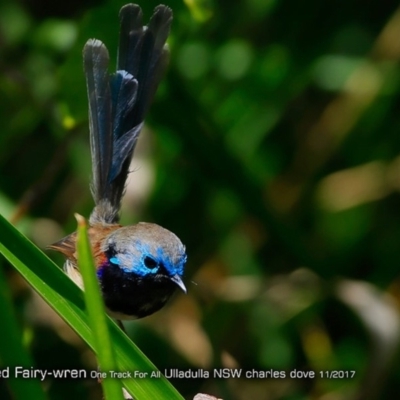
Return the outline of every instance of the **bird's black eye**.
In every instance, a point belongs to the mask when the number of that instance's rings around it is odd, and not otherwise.
[[[146,256],[144,259],[144,264],[147,268],[152,269],[157,267],[158,265],[157,261],[152,258],[153,257]]]

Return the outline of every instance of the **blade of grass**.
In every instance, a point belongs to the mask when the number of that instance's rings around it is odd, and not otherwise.
[[[122,387],[118,379],[110,378],[110,371],[116,371],[116,366],[114,358],[114,353],[111,344],[110,335],[107,324],[105,311],[95,270],[91,246],[88,238],[86,221],[81,215],[75,214],[78,224],[77,246],[78,260],[78,266],[82,276],[85,290],[84,292],[89,321],[92,329],[96,352],[101,373],[105,371],[106,377],[102,381],[105,399],[110,400],[123,400],[122,391]]]
[[[11,298],[2,268],[0,266],[0,321],[3,321],[1,330],[0,351],[0,358],[4,366],[9,368],[9,377],[7,381],[11,390],[13,395],[13,399],[20,400],[24,400],[30,398],[34,398],[38,400],[43,400],[47,399],[38,380],[30,379],[15,378],[15,367],[20,366],[24,368],[29,368],[34,364],[27,350],[23,345],[22,338],[22,333],[13,310]]]
[[[94,350],[93,336],[89,327],[82,292],[50,259],[0,215],[0,252],[21,274],[27,281],[44,299],[86,342]],[[112,342],[115,350],[117,364],[119,371],[157,371],[157,369],[117,326],[111,319],[107,317]],[[137,400],[152,400],[156,399],[183,400],[183,398],[165,378],[161,377],[160,379],[126,379],[122,382],[129,392],[134,394]]]

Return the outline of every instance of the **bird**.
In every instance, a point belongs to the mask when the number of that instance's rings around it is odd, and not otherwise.
[[[127,4],[119,11],[120,29],[116,72],[109,73],[109,54],[105,45],[98,39],[88,39],[83,50],[83,62],[89,106],[89,127],[92,170],[91,192],[95,205],[90,215],[88,233],[102,295],[108,314],[119,321],[146,317],[161,309],[178,288],[186,293],[183,277],[187,257],[185,247],[175,234],[155,223],[141,222],[126,227],[119,224],[121,200],[124,194],[131,159],[151,101],[156,91],[168,62],[168,48],[166,44],[172,20],[172,10],[163,4],[156,7],[147,25],[143,25],[143,12],[137,4]],[[48,247],[63,254],[66,258],[64,269],[68,276],[83,289],[82,277],[77,266],[76,231]]]

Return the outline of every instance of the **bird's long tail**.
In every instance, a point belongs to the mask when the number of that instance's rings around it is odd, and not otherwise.
[[[155,10],[147,26],[143,26],[141,9],[137,4],[127,4],[120,10],[120,35],[117,66],[117,72],[113,74],[108,73],[109,56],[107,49],[101,41],[91,38],[84,47],[83,54],[89,104],[89,120],[92,163],[92,194],[96,205],[90,217],[90,222],[114,223],[118,221],[120,204],[129,170],[130,161],[150,103],[155,93],[168,61],[168,51],[165,44],[168,36],[172,19],[172,11],[164,5],[159,5]]]

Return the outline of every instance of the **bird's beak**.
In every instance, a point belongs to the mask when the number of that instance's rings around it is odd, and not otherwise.
[[[175,276],[170,277],[171,280],[181,288],[184,293],[187,293],[187,290],[181,278],[178,274],[173,275]]]

